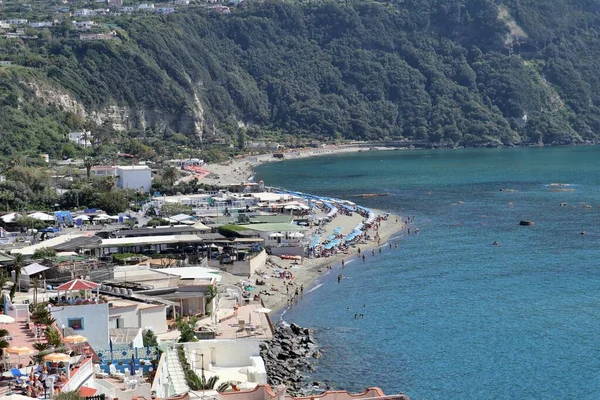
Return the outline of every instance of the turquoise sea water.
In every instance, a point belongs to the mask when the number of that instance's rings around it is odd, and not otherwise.
[[[303,296],[302,301],[284,314],[285,320],[314,328],[324,355],[310,379],[328,381],[335,387],[359,390],[367,386],[379,386],[388,394],[404,392],[414,399],[513,399],[547,399],[551,398],[596,399],[600,398],[600,210],[600,147],[566,147],[555,148],[369,152],[289,161],[261,166],[256,175],[268,184],[318,194],[351,199],[368,206],[415,217],[420,234],[399,236],[400,250],[386,250],[380,255],[346,264],[343,283],[337,284],[338,269],[318,280],[321,286]],[[353,199],[352,194],[387,191],[388,197]],[[535,226],[525,227],[517,225],[521,219],[535,220]],[[363,319],[354,319],[354,313],[366,314]],[[571,192],[557,192],[552,189],[575,189]],[[564,183],[572,186],[547,186],[553,183]]]

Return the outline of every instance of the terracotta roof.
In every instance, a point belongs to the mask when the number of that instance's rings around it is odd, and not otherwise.
[[[89,397],[94,396],[94,395],[97,391],[96,389],[87,387],[81,387],[79,391],[80,398],[81,397]]]
[[[59,286],[56,290],[61,291],[85,290],[89,290],[98,288],[101,285],[90,281],[79,279],[75,279],[70,281]]]

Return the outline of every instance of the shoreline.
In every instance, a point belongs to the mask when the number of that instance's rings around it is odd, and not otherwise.
[[[359,262],[358,247],[363,252],[372,252],[365,257],[372,257],[373,250],[385,245],[391,240],[396,241],[400,239],[392,239],[399,235],[406,227],[400,215],[390,213],[387,220],[381,220],[379,230],[370,228],[365,232],[373,238],[378,233],[381,245],[372,239],[350,247],[347,254],[336,254],[329,257],[313,258],[304,258],[302,265],[298,266],[287,260],[283,260],[276,256],[269,256],[264,270],[249,277],[243,277],[222,273],[222,283],[233,284],[243,281],[253,283],[259,280],[263,280],[268,284],[264,286],[255,286],[257,291],[267,291],[270,295],[260,295],[264,306],[271,309],[272,320],[280,319],[286,310],[301,299],[304,293],[315,287],[315,281],[327,273],[327,266],[331,264],[331,269],[340,269],[342,260],[355,259]],[[202,179],[202,183],[217,184],[237,184],[247,181],[255,175],[255,168],[265,163],[346,153],[355,153],[363,151],[383,151],[398,150],[398,148],[365,147],[357,145],[333,145],[321,148],[305,148],[284,152],[286,158],[282,159],[273,158],[272,153],[260,155],[253,155],[231,160],[225,163],[210,164],[202,167],[210,173]],[[283,279],[270,277],[269,273],[276,269],[293,272],[294,276],[289,296]],[[302,287],[305,288],[297,298],[293,296],[294,291]],[[378,216],[382,216],[386,213],[381,210],[371,209]],[[330,225],[336,225],[335,218]]]
[[[350,247],[355,253],[345,254],[338,254],[325,258],[306,259],[313,262],[306,274],[293,283],[297,286],[302,285],[306,288],[305,293],[308,294],[316,285],[316,281],[327,274],[327,266],[331,264],[332,270],[339,270],[343,269],[341,264],[342,260],[347,261],[354,260],[352,261],[360,262],[361,257],[356,250],[360,247],[362,253],[366,252],[366,259],[378,257],[378,253],[374,256],[368,252],[382,248],[391,243],[398,242],[400,238],[396,238],[406,228],[399,215],[390,214],[388,221],[383,221],[379,231],[381,245],[373,240],[366,243],[362,243],[358,246]],[[276,323],[281,322],[283,316],[287,310],[291,308],[298,302],[302,301],[303,293],[290,304],[282,301],[272,306],[272,311],[269,316],[273,321],[277,319]],[[378,216],[383,214],[380,210],[372,209]],[[394,222],[396,217],[400,220],[397,224]],[[387,223],[384,228],[384,222]]]
[[[402,148],[394,147],[369,146],[368,143],[364,146],[348,144],[349,145],[331,145],[319,148],[305,148],[282,151],[280,153],[284,154],[284,159],[278,159],[273,157],[273,153],[277,153],[277,151],[264,154],[254,155],[247,155],[239,158],[235,158],[223,163],[217,163],[207,164],[201,168],[207,172],[201,178],[202,183],[217,185],[239,184],[241,182],[245,182],[254,176],[254,169],[259,166],[266,163],[287,161],[291,160],[337,154],[377,151],[388,151],[399,150]]]

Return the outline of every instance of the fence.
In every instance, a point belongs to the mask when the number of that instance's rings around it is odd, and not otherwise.
[[[143,359],[151,359],[158,358],[159,352],[159,347],[144,347],[146,348],[125,349],[121,349],[117,348],[112,350],[108,349],[97,350],[96,352],[98,356],[102,362],[109,361],[118,360],[131,359],[132,355],[136,359],[142,358]]]

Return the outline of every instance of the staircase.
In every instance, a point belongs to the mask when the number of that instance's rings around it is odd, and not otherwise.
[[[167,355],[166,359],[167,363],[167,367],[169,378],[171,384],[169,390],[174,392],[169,395],[179,395],[184,394],[189,392],[189,388],[186,381],[184,372],[178,357],[177,350],[171,349],[167,351]]]

